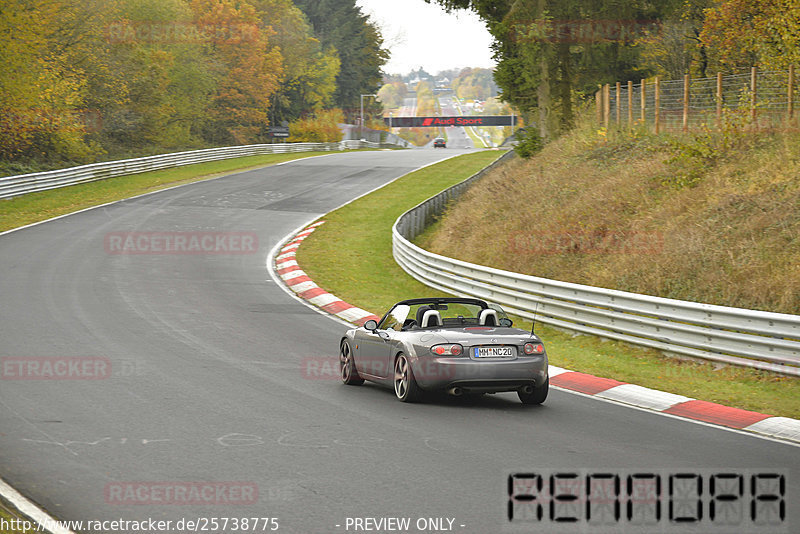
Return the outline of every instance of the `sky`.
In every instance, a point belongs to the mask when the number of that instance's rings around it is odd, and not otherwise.
[[[436,4],[428,4],[422,0],[357,0],[357,4],[381,29],[384,40],[384,47],[390,51],[392,57],[382,70],[389,74],[404,74],[422,67],[431,74],[451,68],[476,67],[493,68],[495,64],[491,57],[491,37],[483,22],[472,12],[460,11],[449,14]]]

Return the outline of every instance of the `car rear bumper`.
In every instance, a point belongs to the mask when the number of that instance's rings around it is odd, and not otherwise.
[[[487,392],[511,391],[526,385],[541,385],[548,377],[547,355],[521,357],[508,360],[477,360],[467,357],[430,358],[426,357],[417,358],[412,364],[415,379],[422,389],[429,390],[448,389],[452,387],[459,387],[470,392],[470,390]]]

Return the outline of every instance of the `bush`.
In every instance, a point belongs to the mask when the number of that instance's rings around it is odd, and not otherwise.
[[[338,109],[331,109],[317,112],[314,116],[301,119],[290,123],[290,136],[287,142],[339,142],[342,138],[342,133],[338,124],[344,122],[344,115],[342,111]]]
[[[515,149],[519,156],[525,159],[529,159],[543,148],[544,142],[538,133],[532,128],[520,129],[516,131],[517,142]]]

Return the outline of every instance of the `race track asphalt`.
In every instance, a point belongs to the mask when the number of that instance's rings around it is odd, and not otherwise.
[[[111,372],[92,379],[20,379],[6,374],[0,382],[0,476],[56,517],[77,520],[278,517],[281,533],[356,532],[347,518],[409,517],[414,528],[417,518],[452,518],[452,532],[491,533],[518,526],[507,522],[507,480],[509,473],[582,470],[612,472],[701,473],[707,483],[713,473],[785,473],[787,519],[775,527],[797,532],[800,503],[800,447],[553,390],[544,407],[523,407],[512,393],[471,400],[443,398],[416,405],[398,403],[391,391],[372,386],[345,387],[335,377],[336,349],[344,327],[297,302],[275,285],[264,267],[268,252],[288,233],[348,200],[413,169],[455,154],[456,150],[419,150],[346,153],[302,160],[172,189],[98,208],[0,236],[0,356],[5,362],[52,362],[79,356],[110,365]],[[109,239],[125,232],[166,232],[172,235],[225,237],[213,254],[113,253]],[[231,487],[258,488],[257,502],[234,506],[221,501],[204,505],[155,503],[153,486],[198,487],[204,483],[231,483]],[[557,523],[546,518],[539,525],[524,524],[522,531],[640,532],[625,522],[602,526]],[[257,248],[238,255],[222,249],[232,236],[256,237]],[[118,503],[113,492],[136,487],[151,488],[145,497]],[[666,507],[655,529],[667,525]]]

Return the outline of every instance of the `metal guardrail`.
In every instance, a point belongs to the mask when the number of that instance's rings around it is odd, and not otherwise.
[[[469,263],[429,252],[410,242],[451,202],[457,199],[473,181],[481,177],[488,168],[418,205],[399,217],[393,227],[393,254],[396,262],[409,274],[426,285],[453,294],[481,298],[503,305],[509,312],[571,331],[619,340],[673,354],[800,376],[800,316],[712,305],[644,295],[546,279]]]
[[[41,191],[121,176],[162,169],[212,161],[246,156],[313,151],[331,151],[364,148],[380,148],[386,146],[395,146],[354,140],[349,140],[336,143],[298,143],[246,145],[206,149],[143,157],[117,161],[103,162],[56,170],[4,177],[0,177],[0,199],[16,196],[32,192]]]

